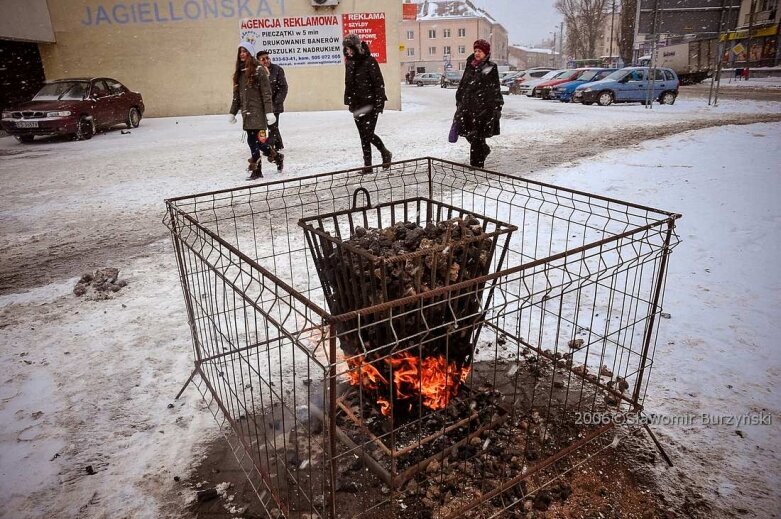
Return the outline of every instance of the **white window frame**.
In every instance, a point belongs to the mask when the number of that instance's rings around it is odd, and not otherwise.
[[[443,49],[443,54],[446,55],[451,55],[451,46],[444,46]]]
[[[458,47],[458,51],[460,55],[462,55],[466,54],[466,46],[464,45],[459,45]]]
[[[429,55],[434,55],[437,53],[436,49],[438,48],[435,46],[430,46],[429,49]]]
[[[415,55],[415,48],[411,47],[408,47],[407,50],[407,56],[410,57],[414,57]]]
[[[414,31],[412,30],[408,30],[407,33],[407,39],[410,40],[414,40]]]
[[[466,37],[466,29],[464,28],[459,28],[458,31],[458,37]]]
[[[436,39],[436,29],[429,29],[428,32],[428,38],[431,39]]]
[[[449,29],[443,29],[443,38],[450,38],[451,36],[451,30]]]

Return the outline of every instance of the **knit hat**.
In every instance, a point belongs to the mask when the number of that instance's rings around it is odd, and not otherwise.
[[[479,49],[483,51],[486,55],[490,54],[490,49],[491,47],[489,42],[483,39],[479,39],[475,41],[473,45],[473,49]]]
[[[250,55],[254,57],[255,56],[255,52],[254,47],[251,43],[246,41],[242,41],[238,46],[239,49],[244,48]]]

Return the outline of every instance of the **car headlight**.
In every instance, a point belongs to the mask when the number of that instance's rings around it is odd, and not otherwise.
[[[581,91],[582,92],[591,92],[592,90],[592,88],[586,88]]]
[[[53,112],[47,112],[46,117],[63,117],[70,116],[72,112],[70,111],[55,111]]]
[[[8,111],[3,111],[2,113],[2,117],[3,119],[12,118],[12,112]]]

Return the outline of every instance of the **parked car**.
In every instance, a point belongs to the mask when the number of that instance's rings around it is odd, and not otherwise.
[[[441,82],[442,74],[435,72],[425,73],[419,74],[415,76],[414,83],[419,87],[427,85],[439,85]]]
[[[500,83],[505,86],[510,87],[514,83],[516,78],[520,75],[526,71],[514,71],[507,75],[506,75],[500,79]]]
[[[463,76],[464,70],[458,70],[456,71],[448,71],[443,74],[441,78],[440,86],[443,88],[458,87]]]
[[[537,79],[531,79],[521,84],[518,89],[519,94],[526,95],[530,97],[534,97],[537,85],[544,83],[555,78],[560,75],[569,73],[569,70],[554,70],[549,72]]]
[[[119,82],[110,78],[78,78],[57,80],[45,83],[32,100],[11,109],[3,110],[0,122],[4,130],[24,143],[32,142],[35,136],[60,135],[72,135],[79,140],[90,139],[98,129],[107,129],[119,124],[124,124],[129,128],[138,128],[145,109],[141,94],[130,90]]]
[[[510,93],[515,94],[520,94],[520,86],[524,83],[528,81],[542,78],[544,76],[551,71],[551,69],[543,68],[534,68],[523,71],[516,75],[509,87]]]
[[[582,70],[580,74],[572,81],[563,83],[558,85],[553,88],[550,95],[551,99],[557,99],[563,102],[570,102],[576,88],[581,85],[595,81],[601,80],[616,70],[615,68],[587,68]]]
[[[564,73],[557,75],[552,79],[539,84],[535,89],[534,96],[547,100],[549,99],[553,88],[559,84],[565,83],[574,80],[582,71],[582,69],[569,69]]]
[[[656,68],[654,78],[648,79],[649,67],[625,67],[614,72],[601,80],[576,87],[572,100],[588,105],[595,103],[606,106],[616,102],[636,102],[647,103],[656,100],[662,104],[673,104],[677,98],[679,85],[678,77],[672,69],[666,68]]]

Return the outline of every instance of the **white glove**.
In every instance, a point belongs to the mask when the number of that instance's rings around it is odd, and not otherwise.
[[[269,113],[268,115],[267,113],[267,121],[269,125],[274,125],[276,122],[276,117],[273,113]]]
[[[234,114],[230,114],[228,120],[229,123],[231,124],[235,124],[237,121],[236,117]]]

